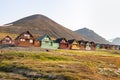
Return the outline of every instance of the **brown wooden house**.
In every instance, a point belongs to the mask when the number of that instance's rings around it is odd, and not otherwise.
[[[68,41],[70,45],[70,49],[79,50],[80,49],[78,41],[74,39],[70,40],[68,40]]]
[[[10,36],[5,36],[0,42],[2,44],[14,44],[14,42]]]
[[[28,31],[21,33],[15,40],[16,45],[19,46],[34,46],[34,38],[32,34]]]
[[[85,50],[85,46],[86,48],[85,43],[85,42],[86,41],[82,40],[77,41],[79,42],[80,50]]]
[[[62,38],[57,38],[59,39],[55,39],[57,40],[54,42],[59,43],[59,49],[69,49],[69,44],[67,40],[68,39]]]

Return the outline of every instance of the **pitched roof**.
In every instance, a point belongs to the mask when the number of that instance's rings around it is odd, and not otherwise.
[[[71,44],[75,41],[79,42],[75,39],[72,39],[67,41]]]
[[[63,38],[58,38],[58,40],[57,38],[55,42],[59,43],[63,40],[65,40],[67,43],[67,39]]]
[[[51,40],[50,36],[46,34],[45,35],[38,37],[39,38],[36,40],[41,41],[46,37],[49,37],[50,41]]]
[[[19,38],[21,35],[26,34],[30,34],[31,38],[32,37],[34,36],[28,31],[26,31],[22,33],[18,36],[17,36],[15,40]]]
[[[13,39],[11,37],[7,35],[8,36],[6,36],[2,39],[1,40],[1,41],[5,39],[6,37],[10,39],[11,40]]]
[[[82,43],[80,42],[85,42],[85,40],[80,40],[77,42]]]

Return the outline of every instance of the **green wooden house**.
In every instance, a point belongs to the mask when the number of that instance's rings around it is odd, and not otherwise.
[[[100,46],[102,46],[98,43],[96,43],[96,50],[100,50]]]
[[[40,43],[41,48],[50,49],[58,49],[59,45],[59,44],[52,40],[50,36],[45,34],[46,35],[41,36],[37,39]]]

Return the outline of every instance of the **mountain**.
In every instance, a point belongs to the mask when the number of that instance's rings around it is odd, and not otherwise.
[[[92,41],[96,42],[97,43],[108,44],[112,44],[110,42],[106,40],[102,37],[96,33],[92,30],[85,28],[81,28],[83,29],[76,30],[75,32],[79,33],[79,34],[88,38]]]
[[[120,37],[118,37],[114,39],[113,38],[112,43],[116,45],[120,45]]]
[[[47,17],[43,15],[37,14],[36,15],[32,15],[21,19],[11,23],[5,25],[0,27],[0,32],[8,33],[19,34],[25,31],[29,31],[33,34],[44,35],[42,34],[47,34],[51,36],[52,37],[57,38],[64,37],[68,39],[74,39],[72,38],[79,39],[88,40],[88,39],[81,35],[80,35],[77,33],[71,30],[66,28],[59,24]]]

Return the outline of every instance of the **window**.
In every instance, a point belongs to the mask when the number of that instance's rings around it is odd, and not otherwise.
[[[11,40],[7,37],[4,39],[9,40]]]
[[[25,37],[30,38],[30,35],[28,34],[24,34]]]
[[[65,40],[62,40],[62,43],[66,43]]]
[[[20,39],[20,41],[24,42],[26,40],[24,39]]]
[[[33,42],[32,38],[31,40],[29,40],[30,43],[34,43]]]
[[[44,38],[45,41],[49,41],[49,38],[47,37]]]

